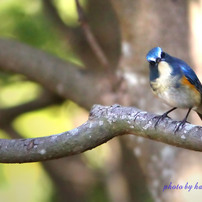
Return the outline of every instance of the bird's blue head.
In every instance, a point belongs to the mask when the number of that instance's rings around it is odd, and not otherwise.
[[[149,64],[150,72],[150,80],[154,80],[160,76],[160,75],[159,71],[158,66],[161,61],[164,61],[165,63],[165,58],[167,55],[160,47],[156,47],[152,49],[148,52],[148,53],[146,57],[146,58],[150,65]]]
[[[147,61],[152,65],[158,64],[160,61],[164,60],[165,55],[165,51],[164,53],[163,51],[160,47],[156,47],[152,49],[148,52],[148,53],[146,57]]]

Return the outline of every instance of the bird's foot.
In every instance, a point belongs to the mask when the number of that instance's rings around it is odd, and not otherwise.
[[[160,121],[164,120],[166,117],[171,118],[167,115],[168,113],[167,112],[162,115],[156,116],[153,118],[157,119],[156,123],[154,125],[155,130]]]
[[[189,114],[191,110],[191,109],[190,107],[185,117],[179,124],[177,127],[175,127],[174,133],[176,134],[177,131],[181,130],[181,127],[182,129],[185,124],[186,123],[190,123],[186,121],[188,120],[187,119]]]
[[[186,123],[190,123],[187,121],[185,120],[187,119],[183,119],[179,124],[179,125],[176,126],[174,130],[175,135],[176,133],[176,132],[182,129]]]
[[[170,118],[168,115],[168,114],[178,108],[176,107],[173,108],[166,112],[162,115],[153,117],[158,119],[157,120],[154,126],[155,128],[155,130],[159,122],[167,117]]]

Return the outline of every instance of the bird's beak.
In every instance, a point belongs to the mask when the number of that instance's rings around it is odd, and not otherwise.
[[[156,63],[159,63],[161,60],[161,58],[157,58],[156,61]]]
[[[166,61],[165,60],[164,58],[157,58],[156,61],[157,64],[162,61]]]

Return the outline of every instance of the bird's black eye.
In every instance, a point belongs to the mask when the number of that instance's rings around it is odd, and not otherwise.
[[[148,62],[151,64],[149,65],[155,65],[155,62],[153,61]]]
[[[165,52],[162,52],[161,54],[161,58],[164,58],[165,56]]]

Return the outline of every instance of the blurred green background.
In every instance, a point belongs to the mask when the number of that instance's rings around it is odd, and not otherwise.
[[[66,60],[79,64],[80,62],[73,53],[68,45],[60,38],[59,34],[52,24],[48,21],[43,9],[42,2],[39,0],[0,0],[0,37],[8,38],[23,42],[30,45],[48,52]],[[55,192],[51,180],[42,167],[40,163],[31,163],[27,164],[18,164],[14,165],[4,164],[0,164],[0,201],[19,202],[23,201],[38,202],[53,201]],[[33,112],[23,114],[14,121],[13,126],[23,137],[36,137],[49,135],[59,133],[63,131],[69,130],[83,123],[87,120],[87,112],[70,101],[67,101],[62,104],[49,107]],[[33,82],[28,81],[21,75],[11,75],[6,73],[0,72],[0,108],[16,106],[34,100],[39,94],[41,90],[40,86]],[[57,0],[55,3],[64,22],[71,26],[78,26],[76,9],[74,0]],[[90,168],[97,168],[102,167],[102,160],[106,154],[107,150],[107,146],[105,145],[93,151],[85,153],[83,158]],[[2,131],[0,131],[0,138],[10,138]],[[100,159],[96,159],[97,151],[99,151]],[[96,194],[96,200],[99,201],[99,194]],[[85,1],[81,1],[82,5],[85,6]],[[102,202],[103,199],[101,194]]]
[[[201,156],[183,150],[183,157],[181,153],[172,158],[174,148],[168,149],[168,145],[165,146],[166,160],[162,163],[161,143],[155,144],[139,137],[134,141],[135,136],[128,136],[128,139],[121,138],[115,138],[107,143],[83,154],[42,163],[14,164],[0,164],[0,202],[19,202],[23,201],[36,202],[66,202],[69,198],[78,199],[69,201],[105,202],[118,201],[143,201],[138,198],[147,198],[147,185],[152,188],[157,198],[163,196],[162,188],[166,179],[173,173],[177,174],[174,180],[196,182],[196,177],[201,178],[200,160]],[[120,104],[127,105],[137,103],[135,98],[136,78],[141,71],[147,79],[147,64],[145,60],[145,51],[154,43],[161,43],[181,58],[180,53],[186,60],[189,54],[186,47],[189,42],[195,65],[200,71],[202,65],[201,36],[202,3],[198,1],[146,1],[122,1],[113,1],[113,6],[117,6],[116,11],[119,11],[119,6],[125,5],[124,9],[120,10],[120,14],[110,7],[110,1],[79,0],[83,7],[88,13],[88,22],[94,33],[114,67],[121,61],[120,69],[124,68],[123,74],[135,76],[134,85],[130,80],[131,76],[123,79],[126,83],[117,88],[120,92]],[[43,6],[43,2],[49,2],[49,0],[0,0],[0,37],[11,39],[21,42],[54,55],[82,67],[82,62],[91,70],[97,71],[98,62],[89,45],[82,37],[83,31],[79,27],[78,18],[75,5],[75,0],[52,0],[60,18],[67,26],[58,27],[58,21],[54,22],[54,16],[50,16]],[[14,128],[23,138],[46,136],[72,129],[84,123],[88,117],[88,112],[69,100],[42,109],[20,115],[11,123]],[[11,74],[0,71],[0,109],[18,106],[22,104],[37,100],[44,90],[41,86],[26,79],[24,75]],[[149,86],[144,83],[144,90],[141,89],[141,97],[138,101],[142,109],[154,110],[153,112],[157,113],[156,109],[160,107],[158,102],[154,101],[157,108],[145,98],[145,92],[150,92]],[[175,194],[171,193],[165,196],[169,202],[168,196],[183,199],[190,197],[190,201],[199,197],[186,191]],[[79,51],[85,53],[81,62],[72,50],[74,48],[80,57]],[[11,138],[4,131],[0,129],[0,138]],[[65,29],[70,27],[72,36],[76,33],[76,38],[67,36],[69,33]],[[165,179],[163,173],[168,173],[170,167],[172,172]],[[189,21],[189,25],[182,26],[185,18]],[[165,35],[168,29],[167,25],[173,34]],[[122,53],[122,59],[120,51],[121,47],[126,49]],[[184,37],[192,32],[192,38]],[[159,158],[160,166],[154,160]],[[147,35],[149,29],[152,32]],[[185,14],[185,3],[187,9]],[[196,158],[195,163],[191,161]],[[182,37],[180,33],[185,33]]]

